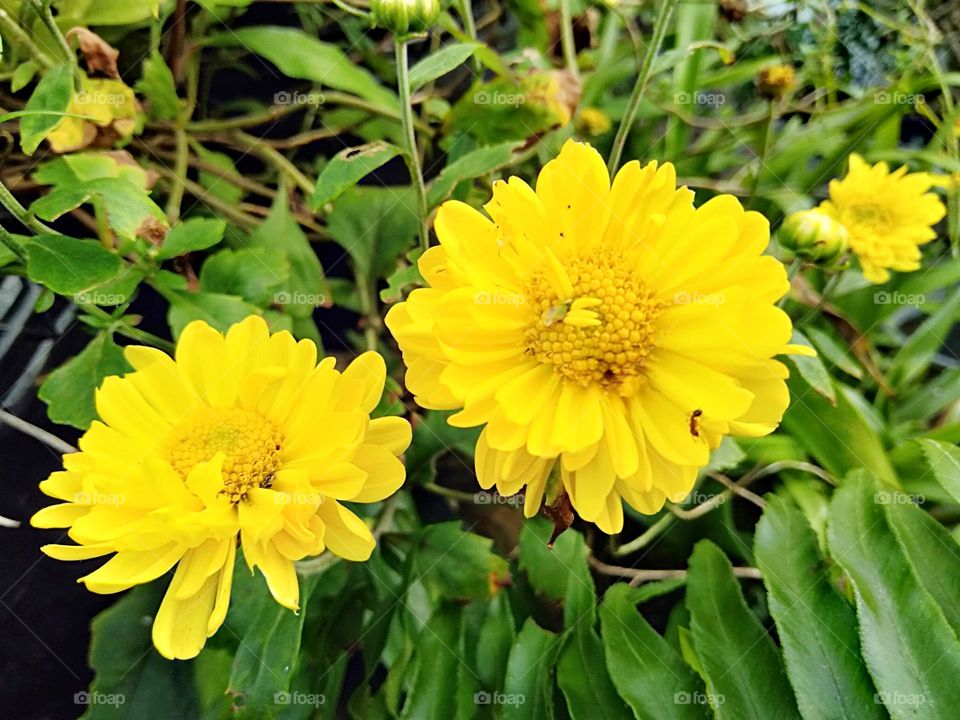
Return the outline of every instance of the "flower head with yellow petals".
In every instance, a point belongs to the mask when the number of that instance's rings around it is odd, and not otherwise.
[[[105,379],[95,398],[99,417],[80,440],[80,452],[64,456],[65,468],[40,484],[44,493],[65,502],[40,510],[31,520],[37,528],[66,528],[75,545],[46,545],[43,551],[64,561],[114,556],[80,581],[96,593],[115,593],[155,579],[177,566],[153,625],[153,640],[160,653],[169,658],[193,658],[222,623],[228,607],[238,536],[248,567],[260,569],[275,600],[296,611],[300,594],[294,562],[327,550],[349,560],[367,560],[375,544],[368,526],[340,502],[377,502],[397,491],[405,477],[399,456],[412,438],[408,422],[398,417],[369,418],[383,391],[386,365],[377,353],[365,353],[339,373],[332,357],[318,363],[315,343],[282,332],[271,335],[263,319],[252,316],[221,334],[203,322],[190,323],[182,333],[174,358],[148,347],[127,347],[125,353],[135,372]]]
[[[905,272],[920,268],[920,246],[936,238],[932,227],[944,217],[946,209],[935,193],[928,192],[934,183],[932,176],[926,173],[908,173],[905,166],[891,173],[885,162],[870,166],[858,155],[852,154],[849,159],[849,172],[842,180],[831,180],[829,187],[829,199],[823,202],[819,209],[845,226],[849,234],[850,249],[857,255],[865,277],[876,284],[889,280],[891,270]]]
[[[458,411],[448,419],[454,426],[484,426],[476,448],[476,469],[480,485],[510,496],[526,485],[525,514],[538,512],[550,477],[557,478],[579,515],[609,533],[619,532],[623,523],[622,499],[642,513],[656,513],[667,499],[680,501],[690,492],[698,472],[726,434],[758,436],[773,432],[788,405],[787,368],[773,357],[791,351],[791,319],[774,304],[790,287],[782,264],[763,253],[769,242],[768,222],[756,212],[746,212],[733,196],[719,196],[695,209],[691,190],[677,187],[673,165],[627,163],[611,184],[603,160],[591,146],[570,141],[540,173],[535,190],[517,177],[496,184],[485,215],[460,202],[448,202],[439,209],[434,227],[441,244],[422,255],[419,268],[430,287],[415,290],[387,315],[386,323],[400,344],[407,367],[406,384],[422,407]]]

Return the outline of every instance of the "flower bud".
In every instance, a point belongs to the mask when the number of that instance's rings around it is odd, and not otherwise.
[[[603,135],[610,131],[612,127],[612,123],[608,114],[598,108],[592,107],[587,107],[580,110],[577,120],[577,129],[581,132],[593,137]]]
[[[788,64],[768,66],[759,72],[756,83],[759,93],[764,97],[770,99],[779,99],[785,96],[795,86],[796,78],[794,68]]]
[[[422,32],[428,29],[436,20],[440,13],[440,7],[439,0],[371,0],[370,9],[375,25],[386,29],[397,35],[403,35]]]
[[[844,226],[819,209],[809,209],[792,213],[786,219],[781,227],[779,235],[781,244],[796,255],[821,264],[828,264],[836,260],[844,254],[848,247],[848,231]]]

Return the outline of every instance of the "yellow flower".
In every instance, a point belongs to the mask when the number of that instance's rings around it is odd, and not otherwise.
[[[757,86],[761,95],[770,99],[779,99],[786,95],[796,85],[796,75],[792,66],[787,64],[768,66],[759,72],[757,79]]]
[[[593,107],[587,107],[580,110],[577,124],[579,129],[589,135],[595,137],[603,135],[611,130],[612,124],[610,117],[603,110]]]
[[[124,349],[134,373],[106,378],[95,396],[99,417],[80,440],[80,452],[64,456],[65,469],[40,484],[43,493],[66,502],[41,509],[32,519],[33,526],[67,528],[76,545],[46,545],[44,553],[61,560],[81,560],[117,553],[105,564],[80,580],[94,593],[115,593],[155,579],[177,566],[153,625],[153,643],[166,658],[193,658],[222,623],[228,607],[238,535],[248,567],[259,567],[277,603],[297,611],[299,593],[294,561],[328,550],[348,560],[367,560],[375,544],[367,525],[338,501],[377,502],[396,492],[404,480],[404,467],[397,457],[410,444],[410,424],[398,417],[369,418],[384,390],[385,363],[377,353],[365,353],[339,373],[332,357],[317,363],[317,346],[283,332],[271,335],[263,319],[251,316],[222,335],[203,322],[190,323],[181,334],[174,360],[159,350],[137,346]]]
[[[934,182],[928,173],[908,173],[905,166],[891,173],[885,162],[870,166],[858,155],[852,154],[849,159],[849,172],[843,180],[831,180],[829,187],[829,199],[820,204],[820,209],[848,228],[850,249],[857,255],[866,278],[875,283],[883,283],[890,278],[889,270],[912,271],[920,267],[920,246],[936,238],[936,234],[931,228],[945,216],[945,206],[934,193],[928,192]]]
[[[486,209],[493,221],[461,202],[448,202],[439,209],[434,227],[441,244],[423,254],[418,265],[430,287],[418,289],[388,313],[386,323],[398,341],[407,366],[406,384],[422,407],[441,410],[460,409],[448,421],[458,427],[486,425],[476,446],[476,470],[480,485],[510,496],[526,486],[525,515],[536,514],[554,468],[577,513],[610,534],[620,531],[623,521],[621,498],[642,513],[657,513],[666,499],[682,501],[724,434],[759,436],[773,432],[788,404],[787,368],[772,356],[791,351],[791,319],[773,304],[790,288],[783,265],[763,253],[769,242],[769,223],[756,212],[745,212],[734,196],[718,196],[695,210],[692,191],[677,187],[673,165],[627,163],[611,186],[603,160],[589,145],[568,141],[559,156],[544,167],[534,189],[518,178],[496,184]]]

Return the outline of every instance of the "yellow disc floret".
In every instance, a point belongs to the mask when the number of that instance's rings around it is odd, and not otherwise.
[[[239,502],[251,488],[270,486],[280,462],[282,436],[279,429],[255,412],[238,408],[205,409],[173,430],[167,446],[171,465],[186,479],[195,465],[211,460],[217,453],[223,453],[225,457],[222,468],[223,488],[221,492],[234,503]]]
[[[595,252],[588,255],[575,256],[562,263],[573,292],[570,297],[561,297],[547,272],[534,273],[530,279],[526,295],[531,305],[531,320],[526,332],[527,350],[541,362],[551,365],[564,377],[586,386],[593,383],[616,388],[642,372],[645,359],[654,347],[655,323],[663,309],[622,255],[615,252]]]

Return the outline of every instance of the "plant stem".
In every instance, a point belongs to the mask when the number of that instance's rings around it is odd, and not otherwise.
[[[6,229],[0,226],[0,242],[5,246],[21,261],[26,261],[26,254],[23,249]]]
[[[175,134],[175,149],[174,164],[166,207],[166,214],[168,222],[172,225],[180,219],[181,207],[185,191],[185,185],[189,164],[189,155],[188,136],[182,124],[178,124]]]
[[[614,140],[608,165],[609,172],[612,178],[618,169],[627,138],[638,110],[651,74],[653,63],[659,51],[666,33],[668,22],[678,0],[662,0],[654,25],[652,37],[642,64],[639,69],[636,81],[624,115],[619,126]]]
[[[63,60],[76,67],[77,61],[76,55],[57,25],[52,13],[50,0],[33,0],[33,7],[48,30],[57,42],[61,51]]]
[[[645,569],[621,567],[607,564],[592,556],[588,558],[590,565],[601,574],[617,577],[630,578],[630,585],[637,585],[644,582],[671,579],[686,579],[688,571],[684,569]],[[735,567],[731,569],[735,577],[746,579],[762,579],[762,575],[757,568],[749,567]]]
[[[4,184],[0,181],[0,205],[2,205],[24,226],[40,234],[53,234],[54,231],[35,218],[13,195]]]
[[[777,115],[775,101],[769,101],[768,115],[763,138],[763,143],[760,149],[760,153],[757,158],[757,168],[752,179],[748,203],[748,207],[753,207],[756,202],[756,198],[766,161],[773,144],[774,128]]]
[[[400,100],[401,122],[406,145],[406,159],[412,183],[416,189],[420,227],[420,243],[422,250],[427,251],[430,241],[427,219],[427,201],[416,138],[410,88],[408,55],[407,51],[408,37],[395,37],[395,46],[397,81]]]
[[[559,0],[560,14],[560,24],[561,42],[562,50],[567,67],[572,76],[579,81],[580,77],[577,62],[575,42],[573,32],[573,22],[570,9],[570,0]]]
[[[51,68],[57,63],[46,53],[37,46],[30,37],[10,15],[4,10],[0,9],[0,23],[14,41],[25,48],[44,68]]]
[[[672,514],[666,514],[639,536],[633,540],[616,548],[614,554],[618,556],[623,556],[628,555],[647,546],[653,540],[660,535],[677,519]]]
[[[257,155],[263,160],[271,164],[298,186],[308,197],[313,193],[315,183],[304,175],[289,159],[269,144],[260,139],[237,130],[232,136],[239,141],[244,148]]]
[[[67,454],[78,452],[76,448],[50,433],[4,410],[0,409],[0,423],[4,424],[18,431],[36,439],[59,452]]]

